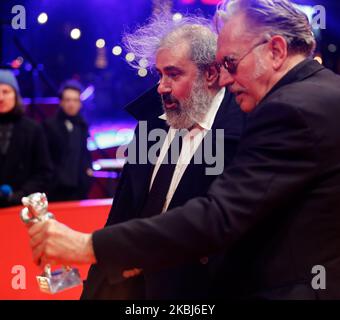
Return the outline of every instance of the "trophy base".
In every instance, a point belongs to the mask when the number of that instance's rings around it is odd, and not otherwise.
[[[67,269],[63,268],[55,271],[48,275],[44,274],[36,277],[40,290],[45,293],[53,294],[75,287],[82,284],[82,281],[78,269],[72,268]]]

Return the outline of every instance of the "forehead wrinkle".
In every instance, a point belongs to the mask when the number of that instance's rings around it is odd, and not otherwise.
[[[194,64],[190,57],[190,49],[189,45],[185,42],[181,42],[173,47],[163,47],[158,50],[156,56],[156,69],[171,69],[184,70],[190,63]],[[163,65],[160,65],[160,61],[161,63]],[[159,58],[162,57],[162,59]]]

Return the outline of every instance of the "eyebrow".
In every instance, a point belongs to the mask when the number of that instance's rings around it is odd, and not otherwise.
[[[166,66],[165,68],[164,66],[164,71],[166,72],[170,72],[175,71],[180,72],[184,71],[180,68],[175,66]],[[156,71],[160,73],[161,71],[157,68],[156,67]]]

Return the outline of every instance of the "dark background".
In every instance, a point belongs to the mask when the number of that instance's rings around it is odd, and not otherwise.
[[[128,66],[125,60],[125,51],[119,56],[114,56],[111,51],[114,46],[120,44],[122,32],[135,29],[138,24],[144,23],[151,13],[156,4],[165,1],[159,0],[30,0],[24,1],[0,0],[1,28],[0,47],[0,65],[10,66],[17,57],[23,57],[23,62],[17,72],[23,97],[55,97],[57,89],[63,80],[73,78],[80,80],[84,87],[93,86],[94,92],[85,103],[84,114],[91,125],[109,121],[113,122],[130,119],[122,107],[157,82],[156,76],[151,73],[142,78],[137,75],[137,71]],[[295,2],[307,5],[323,5],[326,10],[326,29],[319,32],[318,37],[318,52],[322,57],[324,65],[340,73],[340,5],[338,1],[328,1],[301,0]],[[214,14],[216,0],[175,0],[170,2],[174,12],[189,13],[201,13],[209,18]],[[11,19],[15,16],[11,12],[12,7],[19,4],[26,6],[26,30],[14,30],[11,26]],[[72,40],[69,35],[72,28],[79,28],[82,34],[79,40]],[[37,21],[37,17],[42,11],[48,14],[48,23],[40,25]],[[105,38],[106,44],[105,49],[98,49],[95,44],[98,38]],[[100,57],[104,57],[105,67],[98,67],[98,61]],[[338,49],[334,52],[330,52],[328,46],[333,43]],[[31,70],[32,61],[38,71]],[[18,48],[18,41],[26,52]],[[31,56],[30,60],[27,54]]]

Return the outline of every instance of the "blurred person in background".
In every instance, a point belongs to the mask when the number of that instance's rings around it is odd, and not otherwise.
[[[19,85],[13,73],[8,70],[0,70],[0,207],[6,207],[20,204],[22,197],[31,193],[38,192],[46,192],[52,173],[52,169],[46,141],[43,131],[39,125],[24,115],[20,94]]]
[[[68,80],[61,86],[60,93],[60,107],[54,116],[43,123],[43,127],[45,131],[48,142],[49,149],[54,167],[53,182],[49,191],[49,200],[54,201],[62,201],[86,199],[91,186],[92,166],[92,162],[91,155],[87,148],[87,139],[89,135],[88,126],[84,119],[80,114],[82,105],[80,96],[82,89],[80,83],[74,80]]]

